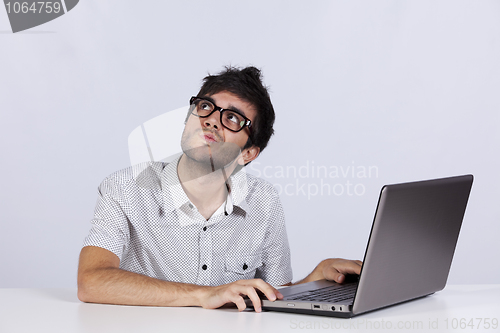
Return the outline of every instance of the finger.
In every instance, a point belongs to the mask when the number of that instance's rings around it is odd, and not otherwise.
[[[359,275],[361,272],[362,262],[358,260],[354,261],[355,260],[349,260],[348,262],[348,266],[346,270],[346,273],[351,274],[355,274]]]
[[[342,283],[345,279],[345,275],[338,271],[335,267],[331,266],[329,266],[324,270],[323,274],[325,278],[325,279],[337,282],[338,283]]]
[[[339,272],[343,274],[355,274],[359,275],[361,271],[361,265],[359,265],[356,261],[352,260],[340,260],[340,261],[332,263],[332,267],[333,265],[337,270]]]
[[[255,290],[252,286],[247,286],[245,289],[245,294],[249,297],[252,302],[254,308],[256,312],[261,312],[261,301]]]
[[[274,301],[278,298],[283,298],[283,295],[275,288],[266,282],[260,279],[252,279],[254,280],[250,280],[253,286],[261,291],[266,296],[268,300],[273,301]]]
[[[238,295],[234,295],[236,296],[230,301],[232,302],[237,306],[238,310],[238,311],[242,312],[241,311],[245,310],[246,306],[246,304],[242,296]]]

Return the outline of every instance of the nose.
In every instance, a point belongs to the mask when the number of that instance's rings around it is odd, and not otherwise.
[[[200,118],[200,120],[202,123],[204,127],[212,127],[216,130],[218,130],[222,128],[221,124],[220,123],[220,111],[217,110],[212,113],[212,114],[205,118]]]

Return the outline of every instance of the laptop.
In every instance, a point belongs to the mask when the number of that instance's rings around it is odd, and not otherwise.
[[[441,290],[445,287],[469,196],[473,180],[472,174],[454,177],[389,185],[385,185],[381,190],[377,207],[360,275],[341,284],[326,280],[322,280],[279,289],[285,298],[272,302],[262,296],[262,308],[266,310],[348,318],[364,313],[400,303],[426,296]]]

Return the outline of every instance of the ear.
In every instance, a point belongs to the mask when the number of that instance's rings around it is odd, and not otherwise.
[[[238,159],[238,164],[243,165],[244,165],[252,161],[257,158],[260,152],[260,148],[256,146],[252,146],[252,147],[244,149],[241,153]]]

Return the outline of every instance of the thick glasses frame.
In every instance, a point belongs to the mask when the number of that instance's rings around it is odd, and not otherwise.
[[[239,132],[246,127],[251,131],[251,120],[250,120],[246,117],[240,113],[234,110],[228,109],[224,109],[218,106],[213,102],[205,98],[196,96],[192,96],[190,100],[190,106],[193,106],[196,101],[201,100],[209,102],[213,104],[214,108],[208,115],[204,116],[203,116],[193,113],[194,109],[194,108],[190,110],[191,114],[192,114],[197,117],[202,118],[206,118],[213,114],[216,110],[220,112],[220,122],[224,128],[225,128],[233,132]],[[245,119],[245,122],[239,130],[234,130],[224,125],[223,118],[223,114],[225,111],[229,111],[237,114]]]

